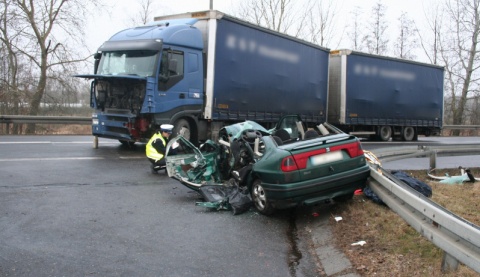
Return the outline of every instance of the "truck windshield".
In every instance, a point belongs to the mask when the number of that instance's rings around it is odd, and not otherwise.
[[[155,76],[158,52],[159,51],[141,50],[130,51],[103,52],[97,72],[97,74],[106,75],[131,75],[144,77],[151,76]]]

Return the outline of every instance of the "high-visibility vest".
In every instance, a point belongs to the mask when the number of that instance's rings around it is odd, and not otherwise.
[[[161,160],[164,156],[163,154],[159,153],[158,152],[153,146],[152,144],[155,140],[160,139],[162,142],[164,146],[166,146],[166,142],[162,135],[158,133],[155,133],[150,139],[147,144],[146,147],[146,155],[147,157],[156,161]]]

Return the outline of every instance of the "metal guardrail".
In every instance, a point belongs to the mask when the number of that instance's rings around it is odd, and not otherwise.
[[[443,124],[442,129],[448,129],[463,130],[467,130],[472,129],[476,130],[480,129],[480,125],[444,125]]]
[[[443,271],[453,271],[457,269],[459,261],[479,273],[480,273],[480,227],[454,214],[405,184],[379,166],[373,165],[371,168],[371,173],[368,184],[372,189],[382,200],[385,203],[422,235],[444,251],[442,266]],[[418,150],[412,153],[406,153],[411,150],[405,149],[403,153],[400,150],[391,152],[389,155],[402,153],[403,158],[414,155],[418,156],[441,151],[452,153],[456,153],[463,148],[456,146],[443,146],[425,151],[424,149]],[[480,150],[479,146],[474,150]]]
[[[39,116],[17,115],[0,115],[0,123],[7,124],[15,123],[24,124],[28,124],[32,123],[37,124],[72,124],[91,125],[92,121],[91,117],[62,116]]]
[[[0,123],[8,124],[9,123],[24,123],[47,124],[87,124],[85,125],[91,124],[91,117],[84,117],[62,116],[39,116],[17,115],[0,115]],[[473,129],[475,130],[480,129],[480,125],[443,125],[442,129],[453,129],[464,130]]]

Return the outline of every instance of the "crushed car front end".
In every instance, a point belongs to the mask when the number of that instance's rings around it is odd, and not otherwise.
[[[256,123],[248,121],[224,127],[220,132],[218,142],[208,141],[198,149],[182,137],[175,138],[167,147],[171,146],[174,141],[180,142],[179,153],[166,156],[168,175],[190,188],[199,191],[202,187],[215,185],[227,187],[233,183],[239,187],[248,189],[256,208],[260,213],[268,215],[279,209],[300,205],[312,205],[329,199],[344,200],[352,198],[355,190],[364,188],[370,173],[360,142],[356,137],[344,133],[330,124],[325,123],[306,129],[297,117],[290,117],[275,128],[268,131]],[[283,124],[288,121],[294,124]]]

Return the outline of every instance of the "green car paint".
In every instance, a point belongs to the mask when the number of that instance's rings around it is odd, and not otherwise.
[[[219,142],[207,141],[198,148],[181,136],[172,139],[167,146],[168,150],[175,144],[180,144],[178,154],[166,156],[168,175],[190,188],[198,191],[202,186],[213,185],[223,186],[235,177],[239,186],[246,186],[251,193],[255,206],[260,213],[270,214],[276,209],[288,208],[297,205],[311,205],[330,199],[351,198],[355,190],[363,188],[370,172],[359,140],[355,137],[344,133],[327,123],[322,124],[314,137],[307,139],[305,129],[297,116],[289,116],[281,120],[274,129],[267,130],[257,123],[248,121],[227,126],[219,131]],[[286,130],[289,136],[289,140],[281,141],[273,134],[280,129]],[[240,178],[238,172],[245,173]]]

